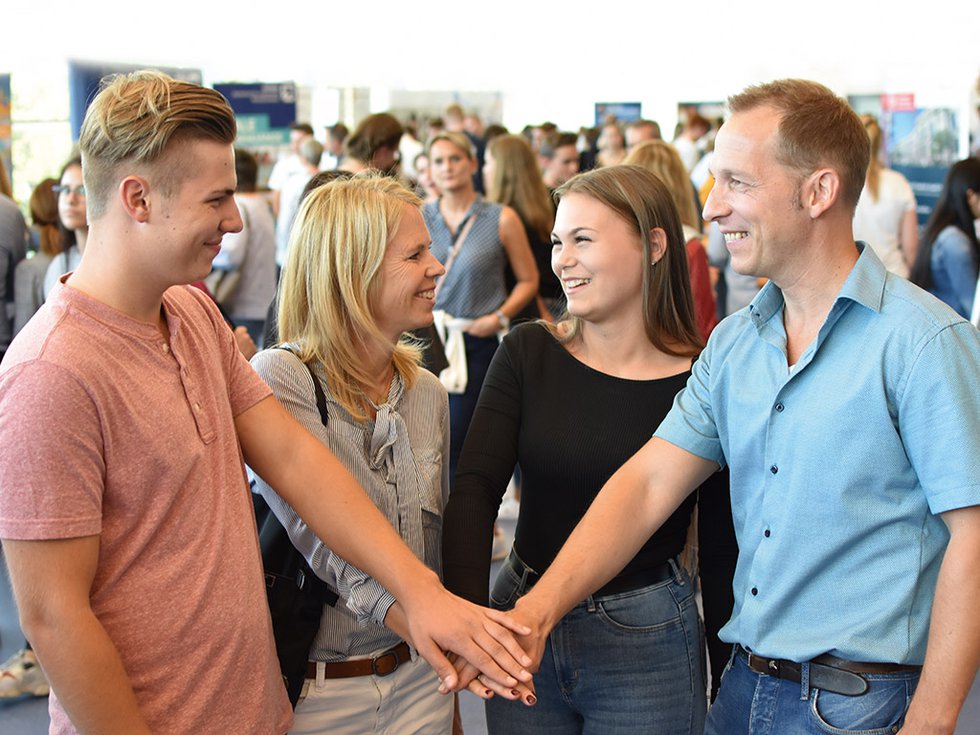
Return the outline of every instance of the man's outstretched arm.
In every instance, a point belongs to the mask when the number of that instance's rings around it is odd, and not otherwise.
[[[442,587],[435,573],[418,560],[343,465],[330,450],[292,418],[273,397],[268,397],[235,418],[236,428],[247,464],[272,486],[318,536],[340,555],[381,582],[394,595],[406,613],[413,643],[450,690],[457,688],[458,676],[443,651],[452,650],[472,662],[493,679],[507,686],[515,686],[518,680],[529,681],[528,658],[505,625],[521,635],[528,629],[510,621],[504,614],[478,607],[453,596]]]

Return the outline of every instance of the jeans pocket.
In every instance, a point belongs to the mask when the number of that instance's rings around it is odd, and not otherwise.
[[[847,696],[823,690],[814,690],[810,706],[811,714],[820,731],[834,735],[887,735],[899,732],[911,698],[911,691],[908,680],[903,678],[889,679],[869,678],[869,690],[860,696]]]
[[[682,609],[670,588],[677,582],[668,581],[626,593],[596,598],[596,609],[601,618],[618,630],[629,632],[649,632],[682,626]]]
[[[490,606],[495,609],[502,610],[509,610],[514,606],[519,595],[521,583],[521,575],[514,566],[512,557],[508,556],[494,581],[489,595]]]

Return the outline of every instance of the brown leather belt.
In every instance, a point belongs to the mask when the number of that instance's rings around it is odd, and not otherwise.
[[[869,684],[862,674],[883,674],[917,672],[921,670],[921,666],[904,665],[891,663],[860,662],[845,660],[829,654],[823,654],[810,661],[809,681],[811,687],[851,696],[857,696],[866,692]],[[737,644],[737,652],[746,659],[750,670],[754,672],[800,683],[802,678],[802,664],[792,661],[759,657]]]
[[[401,665],[411,660],[410,646],[406,643],[402,642],[373,659],[357,659],[345,661],[324,663],[324,678],[331,679],[354,677],[370,675],[385,676],[390,675]],[[318,661],[308,661],[306,675],[307,679],[317,679]]]

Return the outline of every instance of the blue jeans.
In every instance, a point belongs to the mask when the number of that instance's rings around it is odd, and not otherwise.
[[[664,582],[618,594],[588,598],[566,615],[551,632],[535,682],[537,702],[533,707],[495,697],[485,703],[489,735],[622,735],[646,732],[657,735],[702,735],[706,705],[704,639],[690,580],[674,563],[674,577]],[[510,609],[527,588],[524,564],[512,552],[495,581],[490,604],[497,609]]]
[[[906,672],[890,674],[864,674],[870,686],[862,696],[848,696],[813,688],[803,689],[802,684],[752,672],[743,656],[734,653],[723,675],[718,696],[709,712],[704,735],[891,735],[901,728],[907,708],[918,682],[919,672]]]

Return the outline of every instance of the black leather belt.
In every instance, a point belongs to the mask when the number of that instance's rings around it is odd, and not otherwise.
[[[669,561],[656,565],[642,568],[617,576],[593,594],[594,598],[623,593],[664,582],[674,577],[676,572]],[[511,559],[515,560],[517,568],[526,572],[524,591],[530,590],[542,576],[524,563],[517,554],[516,549],[512,547],[510,554]]]
[[[862,674],[887,674],[919,671],[922,667],[887,663],[855,662],[842,659],[825,653],[809,662],[809,682],[811,687],[849,696],[860,696],[868,690],[868,681]],[[800,683],[802,678],[802,664],[788,660],[759,657],[737,644],[736,651],[747,661],[749,669],[754,672]]]
[[[353,677],[369,675],[387,676],[394,672],[400,665],[409,662],[411,658],[410,648],[407,643],[403,642],[372,659],[358,659],[345,661],[324,663],[324,678],[329,679]],[[314,661],[308,661],[306,679],[316,679],[318,662]]]

